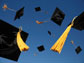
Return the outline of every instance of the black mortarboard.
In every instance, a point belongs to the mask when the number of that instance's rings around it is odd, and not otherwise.
[[[62,22],[65,16],[65,14],[58,8],[56,8],[51,18],[52,21],[59,25],[61,25]]]
[[[71,27],[74,28],[81,31],[84,30],[84,12],[82,12],[74,21],[74,25]],[[70,22],[69,26],[71,24]]]
[[[17,11],[15,16],[14,20],[19,19],[20,19],[21,15],[22,17],[24,13],[24,7],[21,8],[21,9]]]
[[[41,51],[45,50],[43,45],[42,45],[38,47],[37,47],[40,52],[43,52]]]
[[[48,34],[51,35],[51,33],[52,32],[48,31]]]
[[[17,45],[16,38],[17,33],[19,30],[19,29],[7,23],[2,20],[0,20],[0,57],[3,57],[11,60],[18,61],[19,56],[21,52],[20,51]],[[26,41],[28,35],[29,34],[23,31],[21,32],[21,36],[24,42]]]
[[[82,50],[79,45],[75,50],[78,55]]]
[[[36,7],[35,10],[36,11],[41,11],[41,8],[40,7]]]

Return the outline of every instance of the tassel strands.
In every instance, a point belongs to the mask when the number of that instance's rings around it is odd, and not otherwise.
[[[77,17],[73,17],[75,18],[73,19],[71,24],[68,26],[64,32],[56,42],[51,48],[51,50],[58,52],[60,54],[65,42],[70,31],[72,26],[73,26],[73,23],[74,19]]]
[[[22,30],[20,28],[19,31],[17,34],[17,44],[21,52],[22,51],[27,51],[29,49],[29,45],[28,47],[22,39],[21,36],[21,34],[20,34]]]

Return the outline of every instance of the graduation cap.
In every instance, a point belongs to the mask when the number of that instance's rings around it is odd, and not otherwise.
[[[3,57],[11,60],[18,61],[18,59],[20,55],[21,52],[17,45],[17,40],[16,39],[17,33],[19,29],[2,20],[0,20],[0,57]],[[21,36],[24,42],[25,42],[29,34],[23,31],[21,31]]]
[[[45,50],[45,49],[43,45],[37,47],[40,53],[41,52]]]
[[[54,38],[55,36],[55,34],[51,33],[52,32],[48,30],[48,34]]]
[[[48,14],[48,11],[43,10],[39,7],[36,7],[35,10],[37,12],[41,11],[42,12],[46,14]]]
[[[52,21],[57,24],[61,26],[63,20],[65,16],[65,14],[58,8],[56,8],[51,18]]]
[[[75,50],[78,55],[82,50],[79,45]]]
[[[74,17],[71,23],[66,29],[60,37],[51,48],[51,50],[58,52],[60,54],[64,45],[65,42],[70,31],[72,26],[74,26],[74,19],[75,21],[76,17]],[[72,44],[74,43],[72,42],[71,42]]]
[[[21,8],[21,9],[16,12],[16,16],[15,16],[14,20],[19,19],[20,19],[21,15],[22,17],[24,13],[24,7]]]
[[[70,42],[75,46],[73,47],[76,47],[75,51],[78,55],[82,50],[80,46],[78,46],[77,48],[73,41]]]
[[[41,8],[40,7],[36,7],[35,10],[36,12],[41,11]]]
[[[16,11],[16,10],[9,8],[8,8],[6,4],[4,4],[3,9],[6,10],[10,10],[14,12],[16,12],[16,14],[14,20],[19,19],[20,19],[21,15],[22,17],[24,13],[24,7],[23,7]]]
[[[48,31],[48,34],[51,35],[51,33],[52,32]]]
[[[74,28],[81,31],[84,30],[84,12],[83,12],[77,17],[76,18],[74,21],[74,25],[71,27]],[[71,24],[70,22],[69,26]]]

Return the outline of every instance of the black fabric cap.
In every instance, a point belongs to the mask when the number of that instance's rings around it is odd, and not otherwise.
[[[79,45],[75,50],[78,55],[82,50]]]
[[[71,27],[74,28],[81,31],[84,30],[84,12],[82,12],[74,21],[74,25]],[[70,22],[69,26],[71,24]]]
[[[22,17],[24,13],[24,7],[21,8],[21,9],[17,11],[15,16],[14,20],[19,19],[20,19],[21,15]]]
[[[63,20],[65,16],[65,14],[58,8],[56,8],[51,18],[52,21],[57,24],[61,26]]]
[[[40,53],[41,52],[45,50],[43,45],[42,45],[38,47],[37,47]]]
[[[52,32],[48,31],[48,34],[51,35],[51,33]]]
[[[36,11],[41,11],[41,8],[40,7],[36,7],[35,10]]]
[[[3,57],[11,60],[18,61],[20,53],[21,53],[17,45],[16,38],[17,33],[19,30],[19,29],[7,23],[2,20],[0,20],[0,57]],[[23,31],[21,32],[21,36],[24,42],[26,41],[28,35],[29,34]]]

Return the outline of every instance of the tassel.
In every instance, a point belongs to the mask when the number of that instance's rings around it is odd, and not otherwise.
[[[75,46],[74,41],[71,41],[71,43],[76,49],[76,44]]]
[[[8,8],[6,4],[5,3],[3,7],[1,7],[5,10],[8,9]]]
[[[56,42],[51,48],[51,50],[58,52],[60,54],[65,42],[68,35],[70,31],[72,26],[73,26],[73,22],[76,17],[72,20],[72,23],[68,26],[64,32]]]
[[[9,8],[8,7],[5,3],[4,6],[2,8],[5,10],[10,10],[16,12],[16,10]]]
[[[42,24],[44,22],[39,22],[37,19],[36,22],[38,24]]]
[[[19,31],[17,34],[17,44],[21,52],[22,51],[27,51],[29,48],[22,39],[20,34],[21,30],[20,28]]]
[[[47,22],[49,21],[45,21],[39,22],[37,19],[36,22],[37,24],[41,24]]]

